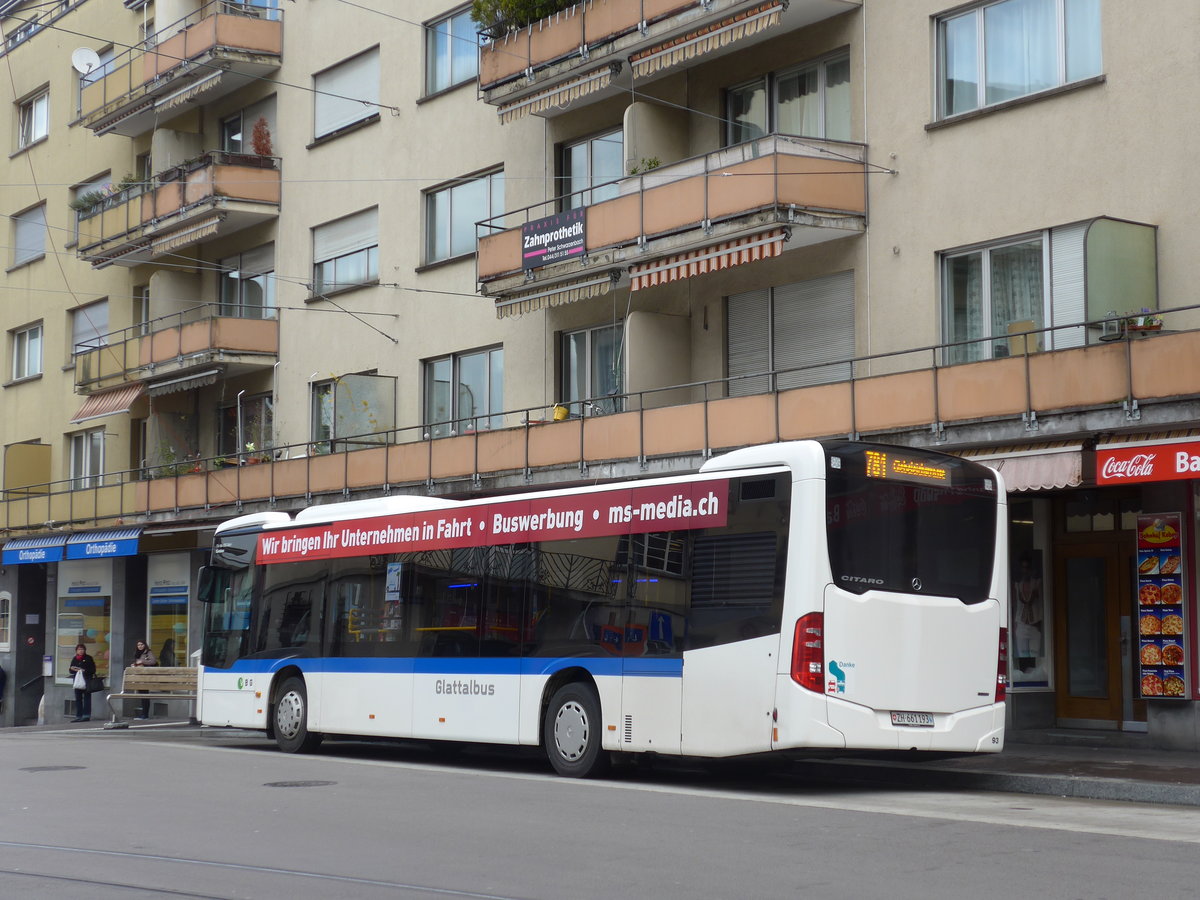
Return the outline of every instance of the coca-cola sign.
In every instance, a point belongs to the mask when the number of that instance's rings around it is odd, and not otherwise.
[[[1116,449],[1096,449],[1096,483],[1101,485],[1110,484],[1123,484],[1200,478],[1200,442],[1177,443],[1146,445]]]

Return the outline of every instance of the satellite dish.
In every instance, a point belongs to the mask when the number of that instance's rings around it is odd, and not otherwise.
[[[81,74],[87,75],[96,69],[100,67],[101,62],[98,54],[92,49],[86,47],[82,47],[75,50],[71,55],[71,63],[74,69]]]

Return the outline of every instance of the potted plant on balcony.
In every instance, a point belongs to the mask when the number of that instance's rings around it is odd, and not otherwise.
[[[1125,327],[1128,332],[1137,333],[1151,332],[1161,330],[1163,324],[1162,318],[1147,308],[1143,307],[1140,312],[1127,313],[1125,319]]]

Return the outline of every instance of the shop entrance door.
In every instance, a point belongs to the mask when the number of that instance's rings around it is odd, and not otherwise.
[[[1118,727],[1123,718],[1123,657],[1128,651],[1128,636],[1123,646],[1121,618],[1127,578],[1122,578],[1122,569],[1128,567],[1117,544],[1110,542],[1059,545],[1055,552],[1055,637],[1057,718],[1102,727]]]

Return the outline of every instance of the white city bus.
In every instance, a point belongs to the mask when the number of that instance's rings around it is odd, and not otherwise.
[[[810,748],[978,752],[1001,750],[1004,735],[1007,606],[1005,493],[997,472],[975,463],[934,452],[846,441],[804,441],[746,448],[712,459],[696,474],[469,500],[406,496],[313,506],[291,517],[277,511],[244,516],[220,525],[199,589],[206,613],[199,712],[203,724],[265,730],[286,751],[310,751],[326,734],[542,746],[559,774],[580,777],[599,773],[615,752],[720,757]]]

